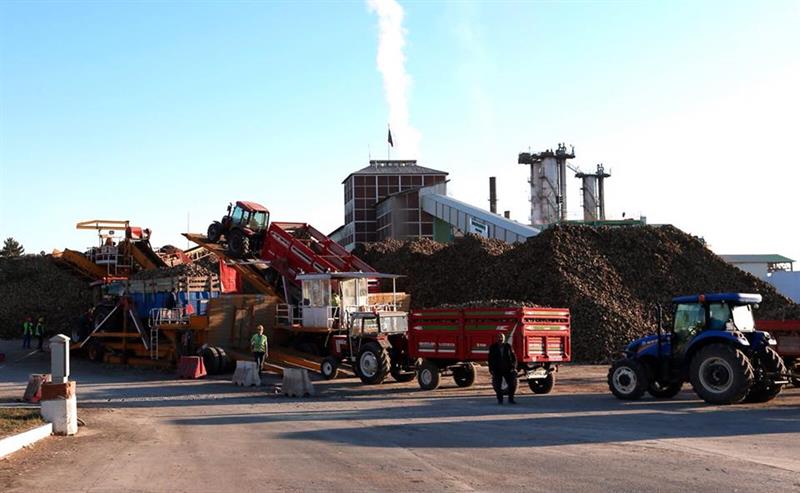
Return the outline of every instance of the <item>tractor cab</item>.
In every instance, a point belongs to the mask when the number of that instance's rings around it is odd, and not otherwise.
[[[269,211],[264,207],[253,202],[249,202],[237,201],[235,206],[228,204],[228,214],[223,218],[223,222],[229,222],[229,227],[236,227],[248,229],[254,232],[262,232],[268,227],[269,217]]]
[[[746,344],[750,344],[756,335],[753,313],[753,309],[757,308],[762,299],[761,295],[741,293],[721,293],[684,296],[673,298],[674,309],[673,318],[672,337],[668,337],[669,341],[675,343],[673,354],[679,354],[686,350],[698,336],[710,337],[716,335],[726,337],[734,336],[737,340],[744,339]]]

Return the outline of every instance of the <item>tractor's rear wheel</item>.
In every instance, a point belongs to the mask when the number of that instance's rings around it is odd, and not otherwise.
[[[213,243],[217,243],[220,239],[222,235],[223,228],[221,222],[216,221],[209,225],[207,232],[207,238],[209,242]]]
[[[320,372],[323,377],[327,380],[335,379],[338,375],[338,371],[340,362],[339,359],[331,356],[327,356],[322,362],[320,366]]]
[[[701,349],[692,359],[690,366],[690,377],[691,383],[697,395],[710,404],[720,404],[724,405],[738,403],[745,399],[754,381],[754,371],[746,355],[740,350],[725,344],[712,344]]]
[[[554,372],[550,372],[547,377],[543,378],[535,379],[529,379],[528,381],[529,389],[536,394],[547,394],[551,392],[555,385],[556,377]]]
[[[758,353],[753,357],[756,376],[756,381],[750,389],[745,399],[746,402],[758,403],[767,402],[775,398],[782,390],[784,384],[775,384],[769,374],[785,375],[787,371],[786,367],[783,361],[776,351],[767,346],[764,350]]]
[[[609,370],[607,379],[610,391],[619,399],[624,400],[638,400],[642,396],[649,386],[649,378],[645,367],[639,362],[633,359],[625,358],[614,362]]]
[[[390,360],[386,351],[378,344],[371,342],[364,345],[358,355],[356,363],[358,367],[357,373],[364,384],[381,384],[390,372]]]
[[[467,363],[466,365],[457,367],[453,369],[453,377],[455,382],[458,387],[464,387],[462,388],[470,387],[474,384],[476,376],[476,366],[472,363]]]
[[[228,255],[234,258],[243,258],[248,256],[250,252],[249,238],[244,233],[244,232],[238,229],[233,229],[227,236],[227,251]]]
[[[420,364],[417,374],[418,383],[421,389],[426,390],[435,390],[440,385],[440,371],[437,365],[429,360],[425,359]]]
[[[682,390],[683,382],[667,382],[665,383],[655,380],[651,382],[651,383],[647,391],[653,397],[661,399],[669,399],[674,397]]]

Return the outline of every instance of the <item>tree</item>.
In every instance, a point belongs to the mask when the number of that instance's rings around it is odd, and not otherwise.
[[[24,254],[24,247],[12,237],[8,237],[4,242],[3,248],[0,251],[0,257],[18,257]]]

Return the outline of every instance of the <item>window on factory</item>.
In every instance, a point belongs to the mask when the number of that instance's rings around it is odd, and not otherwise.
[[[421,226],[421,234],[424,236],[432,236],[433,234],[433,224],[431,223],[422,223]]]
[[[417,187],[422,186],[423,182],[423,177],[419,175],[416,175],[411,177],[413,186]]]
[[[403,188],[408,188],[412,186],[412,177],[410,176],[402,176],[401,179],[401,184]]]
[[[355,176],[355,187],[364,186],[367,184],[367,177],[365,176]]]

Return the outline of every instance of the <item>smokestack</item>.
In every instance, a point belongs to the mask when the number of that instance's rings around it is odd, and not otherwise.
[[[490,204],[490,212],[497,213],[497,205],[496,182],[496,177],[489,177],[489,186],[490,190],[489,192],[490,196],[489,200]]]
[[[510,211],[508,210],[506,211],[504,211],[504,216],[506,219],[510,219]]]

